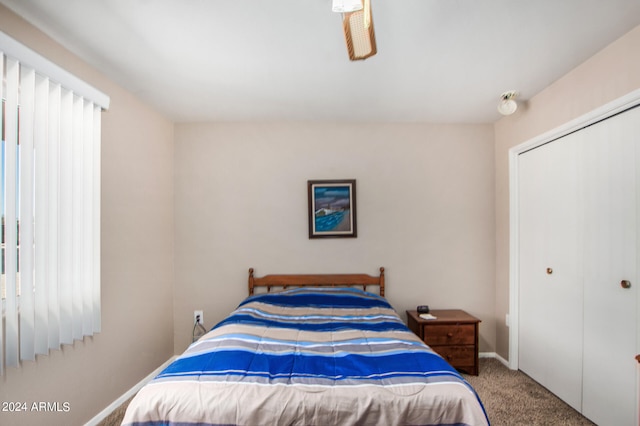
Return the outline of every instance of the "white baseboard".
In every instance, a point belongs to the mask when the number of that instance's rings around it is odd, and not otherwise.
[[[479,354],[479,358],[495,358],[508,368],[509,368],[509,362],[495,352],[480,352]]]
[[[154,378],[178,356],[173,356],[159,367],[122,395],[103,410],[86,423],[85,426],[96,426],[124,403],[138,392],[143,386]]]

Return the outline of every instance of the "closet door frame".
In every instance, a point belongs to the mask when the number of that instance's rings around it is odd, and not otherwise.
[[[519,171],[518,162],[520,154],[560,138],[634,107],[640,105],[640,88],[624,96],[602,106],[586,114],[514,147],[509,150],[509,193],[510,197],[509,206],[510,211],[509,290],[509,369],[518,370],[519,314],[518,310],[519,302],[519,222],[518,175]],[[640,292],[638,292],[638,306],[640,306]],[[637,238],[640,242],[640,225]],[[640,334],[636,342],[640,345]],[[636,349],[640,355],[640,346]],[[640,266],[640,259],[636,259],[639,266]]]

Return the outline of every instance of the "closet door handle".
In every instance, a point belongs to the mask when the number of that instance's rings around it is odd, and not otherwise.
[[[549,275],[553,274],[553,269],[550,267],[549,266],[546,270],[546,273]]]
[[[631,282],[628,280],[622,280],[620,284],[623,289],[629,289],[631,286]]]

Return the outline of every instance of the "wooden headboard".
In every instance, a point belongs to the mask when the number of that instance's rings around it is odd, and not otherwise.
[[[378,286],[379,290],[379,295],[384,297],[385,278],[384,275],[384,267],[380,267],[380,276],[373,276],[365,274],[288,274],[268,275],[261,277],[255,277],[253,268],[249,268],[249,279],[248,283],[249,295],[253,295],[255,287],[266,287],[268,292],[274,287],[281,287],[284,289],[288,287],[321,286],[343,287],[352,286],[361,286],[363,290],[367,291],[367,286]]]

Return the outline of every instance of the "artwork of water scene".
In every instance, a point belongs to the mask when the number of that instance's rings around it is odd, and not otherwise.
[[[309,238],[353,237],[357,237],[356,226],[356,182],[354,178],[347,180],[311,180],[307,182],[308,187],[309,215]]]
[[[323,233],[348,234],[352,232],[352,219],[351,215],[352,195],[352,184],[327,184],[316,184],[312,186],[313,208],[313,228],[315,234]]]

